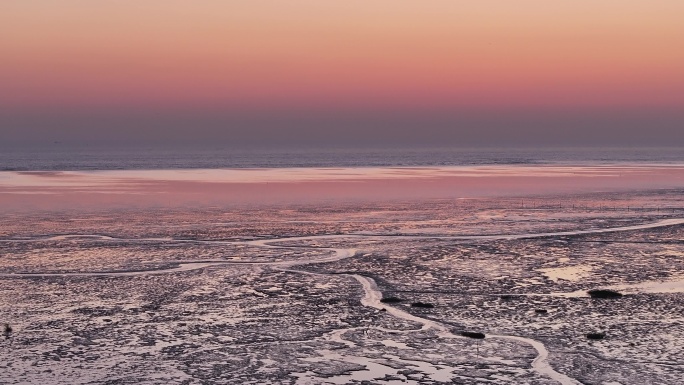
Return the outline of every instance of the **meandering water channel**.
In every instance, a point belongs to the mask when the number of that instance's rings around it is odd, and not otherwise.
[[[33,277],[106,276],[127,276],[165,273],[194,270],[219,265],[231,264],[271,266],[279,270],[311,274],[321,274],[301,271],[293,268],[300,265],[309,265],[337,261],[353,257],[358,251],[353,248],[337,248],[306,246],[283,246],[276,243],[299,241],[310,241],[328,239],[357,239],[361,238],[388,239],[439,239],[462,240],[508,240],[579,235],[638,230],[684,224],[684,219],[677,218],[630,226],[557,232],[517,234],[459,236],[455,235],[402,235],[370,234],[324,235],[240,241],[215,241],[163,238],[151,238],[129,239],[98,235],[60,235],[48,237],[25,239],[4,239],[0,242],[38,242],[76,240],[94,240],[112,242],[162,242],[243,245],[256,247],[288,249],[297,248],[313,248],[330,252],[330,254],[314,258],[288,261],[266,261],[260,262],[216,260],[187,262],[188,261],[171,261],[166,263],[172,265],[167,268],[136,271],[43,273],[2,273],[0,277],[25,278]],[[438,322],[420,317],[381,302],[382,294],[372,278],[356,274],[347,274],[361,285],[364,291],[364,296],[361,300],[362,305],[379,309],[384,309],[393,316],[420,324],[422,328],[434,330],[440,338],[464,338],[451,332],[448,327]],[[538,352],[531,364],[533,370],[563,385],[578,385],[578,381],[554,370],[548,361],[548,351],[542,342],[527,337],[506,335],[488,335],[487,337],[521,342],[531,346]],[[341,333],[336,337],[341,339]]]

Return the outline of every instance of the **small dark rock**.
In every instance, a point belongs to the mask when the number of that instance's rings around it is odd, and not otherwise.
[[[535,313],[540,314],[547,314],[548,312],[548,310],[544,309],[535,309]]]
[[[593,340],[601,340],[605,338],[605,333],[587,333],[586,336],[588,339]]]
[[[395,297],[389,297],[385,298],[381,298],[380,302],[385,303],[396,303],[403,302],[403,299],[402,299]]]
[[[485,334],[484,333],[476,332],[472,332],[464,331],[459,334],[462,336],[475,339],[483,339],[485,338]]]
[[[417,302],[411,304],[411,307],[424,308],[434,308],[434,305],[429,303]]]
[[[620,293],[612,290],[604,289],[596,289],[588,291],[588,293],[591,297],[592,298],[602,298],[600,299],[609,298],[618,298],[624,296]]]

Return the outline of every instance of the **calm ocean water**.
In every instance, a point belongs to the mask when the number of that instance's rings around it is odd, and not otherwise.
[[[127,170],[150,169],[182,169],[321,167],[392,167],[481,165],[570,164],[620,164],[624,163],[667,164],[684,163],[684,149],[674,147],[664,148],[551,148],[509,149],[501,148],[457,149],[453,148],[399,149],[277,149],[255,149],[197,148],[191,149],[157,148],[109,149],[90,147],[68,148],[57,144],[50,148],[12,148],[0,150],[0,171],[74,170]]]

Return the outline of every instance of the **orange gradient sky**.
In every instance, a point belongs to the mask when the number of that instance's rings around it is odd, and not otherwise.
[[[0,105],[8,123],[37,111],[68,111],[71,115],[96,111],[206,111],[307,112],[334,111],[390,112],[394,111],[439,112],[459,110],[512,112],[536,110],[602,113],[629,110],[675,114],[684,107],[684,0],[548,1],[544,0],[492,1],[427,0],[423,1],[217,0],[149,0],[143,1],[25,0],[0,2]]]

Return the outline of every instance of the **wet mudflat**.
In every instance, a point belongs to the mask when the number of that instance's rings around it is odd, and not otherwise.
[[[444,383],[541,384],[568,383],[603,384],[673,384],[684,376],[684,287],[684,228],[677,190],[616,196],[611,194],[515,199],[486,199],[231,209],[12,214],[0,219],[0,322],[11,324],[13,332],[0,342],[0,383],[125,384],[246,384],[391,383],[436,384]],[[626,294],[619,298],[593,299],[585,292],[596,288],[610,288]],[[381,303],[379,296],[402,299],[393,303]],[[587,338],[588,332],[605,334],[601,340]],[[469,338],[466,333],[483,333],[485,339]]]

